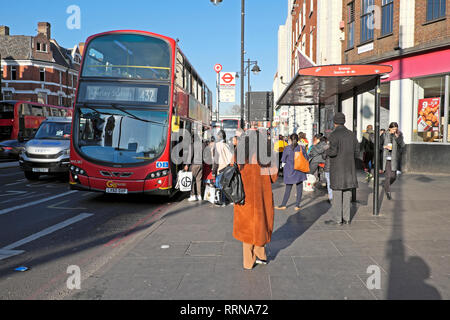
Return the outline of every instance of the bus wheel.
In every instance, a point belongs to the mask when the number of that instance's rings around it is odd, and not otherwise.
[[[26,179],[31,181],[35,181],[39,179],[39,174],[37,173],[29,172],[25,171],[25,175]]]

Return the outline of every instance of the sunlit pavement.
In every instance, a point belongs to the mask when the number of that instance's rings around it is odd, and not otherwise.
[[[325,190],[318,190],[313,193],[306,193],[302,202],[302,212],[294,212],[294,196],[292,192],[289,210],[276,212],[274,233],[268,246],[269,262],[266,266],[258,265],[251,271],[242,270],[242,245],[232,237],[233,207],[217,208],[206,202],[198,203],[180,202],[174,205],[155,223],[145,230],[145,234],[132,248],[81,283],[81,289],[69,291],[68,299],[296,299],[450,299],[450,202],[447,191],[450,187],[450,179],[446,176],[402,175],[392,187],[393,200],[389,201],[382,195],[381,214],[377,217],[372,216],[372,186],[364,182],[361,174],[356,204],[352,208],[352,222],[350,226],[328,226],[323,223],[329,219]],[[274,187],[275,205],[280,203],[285,186],[277,183]]]

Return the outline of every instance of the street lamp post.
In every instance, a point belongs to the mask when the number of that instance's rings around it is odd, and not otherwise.
[[[247,121],[249,129],[250,127],[250,122],[251,124],[250,117],[250,94],[251,90],[250,83],[250,70],[249,70],[252,65],[254,65],[254,66],[251,71],[256,75],[257,74],[261,71],[261,70],[257,64],[257,61],[252,61],[249,59],[245,62],[247,63],[247,67],[245,69],[245,73],[247,74],[248,78],[248,88],[247,92],[248,96],[247,101]]]
[[[245,31],[244,27],[245,23],[245,0],[241,0],[241,72],[240,70],[241,75],[244,75],[244,58],[245,52],[244,39]],[[241,122],[240,120],[241,125],[241,129],[244,129],[244,102],[243,104],[244,98],[244,87],[245,83],[244,81],[244,77],[242,77],[241,80],[241,91],[240,95],[241,103]],[[224,0],[211,0],[209,1],[215,5],[221,4],[220,3]]]

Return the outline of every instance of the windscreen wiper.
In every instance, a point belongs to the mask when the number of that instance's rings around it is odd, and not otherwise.
[[[122,107],[116,104],[111,104],[111,106],[115,109],[120,111],[126,114],[130,117],[136,120],[144,122],[151,123],[162,126],[164,126],[164,123],[159,122],[151,120],[143,119],[129,112]]]
[[[83,103],[83,108],[85,108],[95,111],[97,113],[108,115],[110,115],[114,116],[114,114],[105,112],[99,112],[96,108],[92,107],[85,103],[84,105]]]

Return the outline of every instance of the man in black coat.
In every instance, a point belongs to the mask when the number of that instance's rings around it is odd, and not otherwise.
[[[343,223],[350,224],[350,211],[351,205],[352,189],[358,188],[356,172],[355,160],[359,155],[359,144],[355,134],[344,126],[345,122],[345,115],[339,111],[334,118],[335,129],[329,136],[330,147],[326,152],[330,159],[330,184],[333,191],[333,195],[331,213],[333,220],[324,221],[326,224],[339,225]]]

